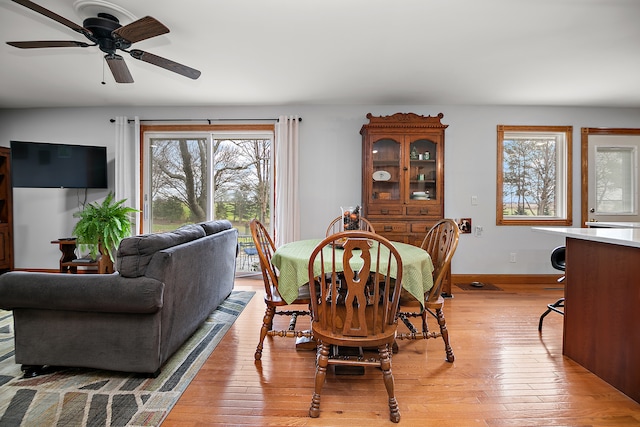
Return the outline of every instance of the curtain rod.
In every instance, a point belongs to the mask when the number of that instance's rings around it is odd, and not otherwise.
[[[210,125],[212,121],[276,121],[280,120],[276,118],[274,119],[270,118],[238,119],[230,118],[232,119],[141,119],[138,121],[143,122],[189,122],[193,121],[206,122]],[[110,122],[114,124],[116,120],[112,118]],[[127,122],[130,123],[134,121],[133,119],[128,119]],[[298,120],[300,123],[303,119],[299,116]]]

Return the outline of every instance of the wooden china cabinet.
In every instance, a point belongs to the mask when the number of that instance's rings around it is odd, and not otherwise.
[[[441,112],[436,116],[423,116],[412,113],[399,113],[389,116],[374,116],[370,113],[366,115],[370,122],[362,126],[361,133],[363,140],[362,196],[363,214],[372,224],[376,232],[393,241],[398,241],[419,246],[430,228],[439,220],[444,217],[444,152],[445,130],[448,126],[440,122],[444,116]],[[450,293],[450,280],[444,286],[445,293]]]
[[[368,113],[369,124],[363,125],[361,132],[363,139],[363,166],[362,191],[363,214],[373,225],[376,231],[391,240],[420,245],[430,227],[444,215],[444,136],[447,125],[441,124],[442,112],[436,116],[422,116],[411,113],[397,113],[393,115],[376,117]]]

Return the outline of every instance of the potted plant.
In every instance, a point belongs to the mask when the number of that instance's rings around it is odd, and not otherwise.
[[[108,255],[112,262],[115,262],[115,252],[121,240],[131,234],[131,225],[130,214],[138,210],[123,205],[126,199],[114,202],[114,195],[111,191],[102,203],[95,202],[85,205],[82,210],[72,215],[80,219],[75,226],[72,233],[77,239],[77,244],[81,250],[89,249],[90,257],[95,260],[99,252],[104,255]]]

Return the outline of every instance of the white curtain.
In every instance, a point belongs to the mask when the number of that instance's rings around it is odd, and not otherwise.
[[[275,243],[278,248],[283,244],[298,240],[300,236],[300,218],[298,177],[299,159],[299,116],[279,116],[275,131],[275,196],[274,223]]]
[[[115,118],[115,126],[116,130],[115,141],[115,200],[127,199],[126,205],[140,210],[140,122],[137,116],[130,123],[126,116],[120,116]],[[136,213],[134,216],[132,234],[138,234],[140,225],[140,214]]]

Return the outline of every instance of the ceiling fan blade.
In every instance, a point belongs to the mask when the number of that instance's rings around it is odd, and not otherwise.
[[[91,31],[49,10],[39,5],[28,0],[11,0],[34,11],[43,15],[60,23],[85,36],[92,35]]]
[[[23,41],[21,42],[5,42],[9,45],[22,49],[42,48],[63,47],[84,47],[95,46],[90,44],[82,42],[76,41]]]
[[[113,31],[112,36],[123,39],[130,43],[134,43],[143,40],[161,35],[169,32],[168,28],[154,18],[149,16],[147,16],[121,27]]]
[[[113,75],[116,82],[119,83],[133,83],[133,79],[127,66],[122,56],[115,54],[107,54],[105,58]]]
[[[134,49],[129,52],[132,57],[139,60],[152,64],[195,80],[201,75],[200,71],[156,55],[136,49]]]

